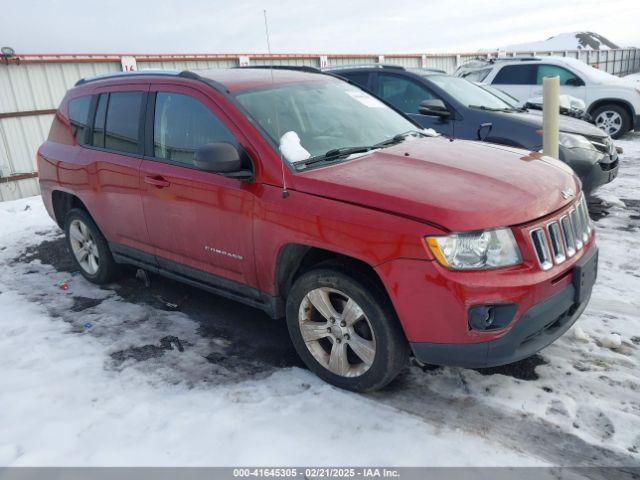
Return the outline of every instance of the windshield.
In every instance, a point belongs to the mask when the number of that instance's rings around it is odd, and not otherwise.
[[[336,149],[377,144],[405,132],[418,129],[415,125],[377,99],[346,82],[322,79],[322,81],[291,84],[256,91],[242,92],[236,95],[238,101],[253,119],[259,123],[277,146],[283,134],[294,131],[300,139],[300,145],[313,157],[319,156]]]
[[[483,107],[489,109],[497,109],[501,110],[514,108],[513,106],[505,102],[493,94],[463,78],[440,75],[433,75],[427,78],[446,92],[459,102],[468,107]]]

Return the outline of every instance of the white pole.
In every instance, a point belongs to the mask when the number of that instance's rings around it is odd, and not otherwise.
[[[553,77],[543,77],[543,154],[556,158],[559,158],[559,148],[558,144],[559,140],[559,76]]]

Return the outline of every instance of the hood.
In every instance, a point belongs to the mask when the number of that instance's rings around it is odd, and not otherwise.
[[[522,224],[544,216],[561,208],[576,198],[564,199],[561,192],[568,189],[579,192],[579,182],[569,167],[558,161],[540,154],[491,144],[461,140],[450,141],[441,137],[410,140],[345,162],[294,175],[292,188],[299,191],[394,213],[441,226],[451,231],[464,231]]]
[[[606,134],[596,126],[583,120],[565,115],[560,115],[559,122],[559,127],[561,132],[573,133],[593,137],[606,137]],[[501,115],[514,120],[529,124],[537,129],[542,129],[543,123],[543,112],[536,110],[530,110],[526,112],[495,112]]]

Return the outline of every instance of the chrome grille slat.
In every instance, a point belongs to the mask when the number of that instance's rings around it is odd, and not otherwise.
[[[572,257],[576,252],[575,235],[574,237],[573,230],[568,215],[561,216],[560,223],[562,228],[565,245],[566,252],[568,257]]]
[[[572,208],[569,212],[568,215],[572,228],[574,235],[575,240],[576,250],[580,250],[583,246],[579,216],[577,212],[576,208]]]
[[[550,221],[545,227],[539,226],[531,229],[529,233],[536,257],[542,270],[549,270],[555,264],[560,264],[572,257],[588,243],[592,230],[588,209],[585,197],[582,193],[579,198],[568,211],[558,218]]]
[[[591,230],[590,220],[588,212],[588,208],[584,194],[581,199],[579,204],[582,217],[583,233],[583,241],[585,244],[588,240]]]
[[[552,221],[547,227],[549,235],[551,245],[551,249],[555,263],[560,264],[566,260],[565,247],[561,232],[560,227],[557,221]]]
[[[530,232],[531,239],[539,262],[539,264],[542,270],[546,270],[550,269],[553,265],[549,248],[544,230],[541,228],[536,228]]]

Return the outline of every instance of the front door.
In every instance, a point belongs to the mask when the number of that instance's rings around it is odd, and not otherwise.
[[[238,140],[225,123],[228,119],[211,98],[197,90],[186,87],[167,85],[151,86],[148,109],[154,113],[148,115],[146,133],[153,141],[147,141],[145,156],[141,166],[144,213],[151,243],[161,268],[174,271],[200,281],[226,286],[228,281],[256,287],[253,251],[252,229],[254,196],[251,183],[200,170],[194,164],[195,149],[205,144],[223,142],[239,146]]]

